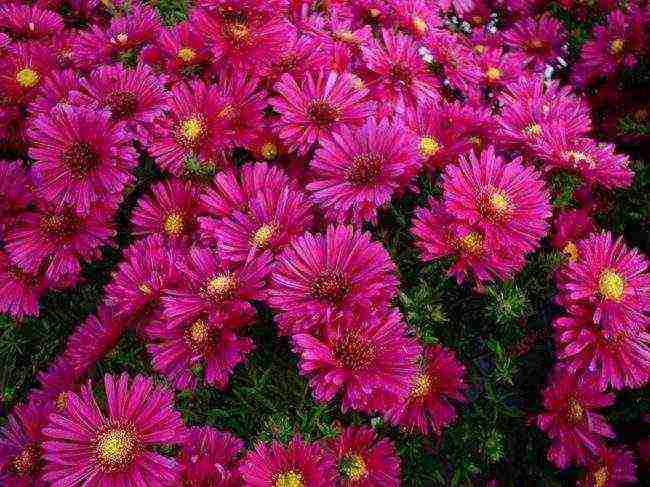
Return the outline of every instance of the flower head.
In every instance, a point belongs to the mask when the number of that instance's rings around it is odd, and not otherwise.
[[[7,3],[0,6],[0,29],[9,32],[11,36],[16,40],[47,40],[57,33],[61,32],[64,26],[62,18],[55,12],[42,8],[37,5],[29,5],[17,3]]]
[[[588,460],[586,465],[587,471],[585,476],[577,482],[578,487],[615,487],[621,485],[632,484],[638,481],[636,474],[636,467],[633,453],[625,448],[615,447],[611,448],[602,446],[597,452],[596,455]]]

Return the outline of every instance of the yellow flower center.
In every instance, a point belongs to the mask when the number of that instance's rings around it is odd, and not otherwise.
[[[346,43],[355,44],[359,42],[359,38],[350,30],[339,30],[334,33],[334,38],[341,41]]]
[[[99,460],[105,468],[111,471],[122,470],[128,466],[133,461],[136,444],[136,439],[134,434],[130,430],[119,428],[114,428],[100,434],[97,439],[97,447],[96,449]]]
[[[116,39],[118,43],[125,44],[128,40],[128,35],[125,33],[121,33],[116,36]]]
[[[204,129],[202,121],[196,117],[192,117],[182,122],[181,127],[181,133],[183,137],[189,141],[196,141],[202,134]]]
[[[227,274],[220,274],[208,280],[207,287],[207,291],[210,296],[216,299],[223,299],[235,289],[236,283],[234,276]]]
[[[469,141],[472,145],[478,149],[480,149],[483,145],[483,141],[481,137],[476,135],[469,137]]]
[[[57,396],[55,400],[55,406],[57,410],[58,411],[62,411],[66,408],[68,401],[68,393],[66,392],[62,392],[57,395]]]
[[[344,479],[352,481],[358,481],[366,475],[367,467],[363,457],[357,454],[349,454],[343,458],[339,466],[339,470]]]
[[[361,78],[356,75],[352,74],[351,77],[353,87],[357,90],[362,90],[366,88],[366,86],[364,82]]]
[[[229,31],[232,39],[238,42],[248,42],[250,39],[250,30],[246,24],[242,23],[232,23],[229,27]]]
[[[603,466],[595,472],[594,472],[593,476],[594,486],[597,487],[604,487],[609,477],[609,473],[607,468]]]
[[[374,18],[375,18],[379,17],[381,13],[380,10],[379,10],[375,8],[371,8],[369,11],[370,16]]]
[[[40,79],[39,74],[35,71],[29,68],[24,68],[17,72],[16,76],[16,80],[19,85],[25,88],[31,88],[37,85]]]
[[[430,392],[431,388],[431,380],[429,376],[425,373],[420,373],[414,378],[413,385],[411,389],[411,397],[416,398],[421,398],[425,396]]]
[[[261,155],[267,160],[274,160],[278,155],[278,147],[272,142],[267,142],[262,145],[260,151]]]
[[[568,400],[568,404],[567,415],[569,421],[573,423],[577,423],[581,421],[584,415],[584,409],[576,399],[572,397]]]
[[[185,227],[184,218],[182,214],[177,212],[173,212],[166,217],[164,221],[164,230],[167,235],[172,236],[179,236],[183,232]]]
[[[563,249],[564,254],[565,254],[570,261],[577,261],[579,254],[577,246],[572,242],[568,242]]]
[[[615,55],[620,54],[623,50],[625,46],[625,40],[621,39],[622,38],[618,38],[614,40],[613,40],[610,45],[610,52]]]
[[[488,79],[488,80],[493,81],[500,79],[502,74],[501,70],[495,67],[490,67],[486,70],[485,74]]]
[[[300,472],[293,470],[279,474],[276,479],[275,487],[304,487],[303,476]]]
[[[204,320],[198,320],[191,325],[188,333],[190,340],[196,344],[200,344],[205,343],[209,340],[210,336],[210,328]]]
[[[422,34],[426,32],[428,28],[428,27],[425,21],[419,17],[415,16],[412,17],[412,22],[415,29],[418,33]]]
[[[625,282],[622,276],[612,269],[605,269],[600,275],[598,285],[599,283],[599,290],[601,295],[607,299],[615,301],[619,301],[623,295],[625,287]]]
[[[462,249],[468,253],[474,255],[478,255],[482,253],[483,249],[484,241],[484,237],[480,233],[476,232],[470,232],[458,240]]]
[[[275,225],[271,224],[264,224],[257,230],[253,234],[251,238],[251,242],[253,246],[260,248],[264,248],[268,247],[272,238],[276,232],[277,229]]]
[[[193,49],[186,47],[179,49],[177,55],[181,60],[185,62],[189,62],[195,58],[196,54],[196,53]]]
[[[139,285],[138,288],[141,293],[145,295],[150,295],[152,294],[152,290],[149,285],[145,284],[147,283],[143,283]]]
[[[528,134],[530,136],[539,136],[542,132],[542,128],[539,124],[535,123],[533,123],[524,128],[524,133]]]
[[[423,156],[428,157],[434,156],[440,149],[440,145],[435,138],[429,136],[420,138],[419,147],[419,151]]]
[[[509,209],[510,205],[508,198],[503,193],[495,192],[490,195],[489,202],[492,210],[497,214],[502,214],[506,213]]]
[[[32,444],[27,446],[17,455],[11,460],[11,469],[19,475],[29,475],[35,473],[39,469],[40,455],[40,448],[36,445]]]
[[[530,41],[530,46],[535,49],[539,49],[543,47],[543,43],[541,40],[537,39],[534,39]]]
[[[482,54],[485,50],[485,46],[481,44],[478,44],[474,46],[473,49],[476,54]],[[494,69],[496,68],[492,68],[490,69]],[[498,72],[498,69],[497,70]]]

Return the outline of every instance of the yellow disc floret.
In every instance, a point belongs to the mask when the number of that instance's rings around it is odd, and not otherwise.
[[[343,478],[350,481],[359,481],[366,475],[367,467],[363,457],[357,454],[349,454],[343,458],[339,466],[339,470]]]
[[[31,88],[35,86],[39,83],[40,77],[38,73],[32,69],[28,68],[23,68],[17,72],[16,76],[16,80],[19,85],[25,88]]]
[[[164,223],[164,230],[167,235],[172,236],[178,236],[182,234],[185,227],[184,218],[182,214],[177,212],[172,212],[165,218]]]
[[[97,439],[97,445],[96,450],[100,463],[107,469],[112,471],[124,469],[132,462],[136,445],[136,439],[134,434],[130,430],[121,428],[113,428],[100,434]]]
[[[600,293],[603,297],[614,301],[618,301],[622,298],[625,288],[625,281],[622,276],[612,269],[606,269],[601,272],[598,283]]]
[[[275,487],[304,487],[303,476],[300,472],[293,470],[279,474],[276,479]]]
[[[419,144],[419,150],[420,154],[426,157],[430,157],[435,155],[440,149],[440,145],[435,138],[428,136],[421,138]]]

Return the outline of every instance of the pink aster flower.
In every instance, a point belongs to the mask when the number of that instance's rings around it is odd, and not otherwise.
[[[218,221],[211,218],[200,218],[204,239],[216,242],[220,252],[224,257],[236,261],[245,261],[267,250],[276,254],[289,244],[293,239],[311,228],[313,221],[313,207],[305,195],[301,192],[285,188],[280,192],[272,190],[262,189],[248,200],[247,211],[236,210],[228,217]]]
[[[405,401],[388,411],[387,416],[391,422],[408,429],[417,429],[425,436],[431,431],[440,436],[443,429],[453,422],[456,418],[456,411],[450,401],[466,402],[464,391],[468,388],[464,380],[465,368],[456,358],[454,352],[438,345],[425,348],[421,361],[420,369],[410,378],[410,390]]]
[[[377,224],[377,210],[388,205],[393,195],[404,191],[419,171],[421,162],[416,151],[417,141],[399,122],[392,123],[385,119],[378,122],[371,118],[358,130],[352,130],[348,127],[342,127],[328,136],[324,137],[310,165],[314,180],[306,187],[312,194],[312,198],[324,211],[328,220],[339,222],[350,222],[358,226],[367,221]]]
[[[427,60],[440,71],[453,88],[466,92],[470,86],[476,86],[482,77],[482,73],[473,61],[473,52],[462,42],[462,38],[458,35],[442,29],[432,29],[429,33],[424,41],[424,45],[427,51]]]
[[[526,253],[536,249],[541,238],[546,235],[549,226],[547,221],[551,215],[548,192],[543,181],[532,167],[522,166],[522,157],[509,162],[496,155],[493,147],[488,147],[477,158],[472,151],[468,158],[461,158],[460,164],[447,166],[443,175],[444,205],[448,211],[471,226],[475,225],[482,229],[488,240],[505,242],[514,252]]]
[[[44,269],[45,276],[55,283],[65,285],[75,281],[81,270],[81,260],[91,260],[101,256],[100,247],[109,244],[115,233],[112,211],[98,205],[94,206],[88,214],[83,214],[69,207],[54,207],[42,204],[40,209],[24,213],[17,224],[6,233],[6,250],[13,264],[29,275],[35,275]]]
[[[638,480],[636,476],[636,467],[633,453],[626,448],[616,447],[611,448],[602,446],[598,451],[595,457],[589,459],[586,466],[587,470],[586,474],[577,483],[577,487],[616,487],[629,484],[635,484]]]
[[[168,246],[167,242],[162,235],[152,235],[134,243],[125,249],[123,253],[123,258],[105,289],[105,301],[112,309],[117,319],[133,319],[136,325],[144,324],[160,310],[160,299],[163,292],[176,286],[180,278],[177,268],[177,264],[184,259],[184,252],[177,248]]]
[[[38,92],[40,84],[51,74],[55,66],[55,60],[50,50],[35,41],[28,43],[17,43],[9,46],[0,58],[0,89],[5,99],[12,103],[28,102],[34,99]]]
[[[31,316],[37,316],[39,313],[39,300],[50,285],[50,281],[44,277],[41,273],[33,273],[26,272],[12,262],[3,248],[0,252],[0,313],[6,313],[15,318],[20,319],[26,315]]]
[[[150,193],[141,198],[133,212],[132,221],[135,235],[140,236],[159,234],[173,241],[183,241],[193,236],[198,229],[197,214],[201,209],[199,198],[199,189],[190,182],[172,178],[155,184],[151,188]]]
[[[574,305],[568,308],[569,314],[555,319],[553,323],[555,331],[556,352],[564,370],[573,375],[584,377],[588,375],[593,376],[595,384],[603,391],[610,385],[613,389],[619,390],[625,387],[636,388],[642,387],[650,377],[650,335],[645,328],[638,331],[624,329],[616,333],[612,333],[593,322],[593,310],[590,306]]]
[[[275,89],[280,95],[269,100],[274,109],[282,115],[280,135],[292,149],[304,154],[326,134],[346,124],[359,125],[368,117],[374,113],[375,103],[367,100],[368,91],[356,82],[354,77],[348,73],[338,74],[332,71],[327,74],[322,72],[315,78],[309,74],[300,87],[290,74],[283,75],[280,82],[276,84]]]
[[[168,104],[168,95],[164,88],[165,77],[156,76],[148,66],[140,64],[133,69],[125,69],[119,65],[113,66],[102,66],[91,73],[87,80],[82,82],[82,88],[72,96],[72,100],[75,104],[100,110],[105,109],[110,110],[112,120],[125,122],[127,128],[132,135],[145,140],[148,136],[147,130],[151,126],[156,118],[161,117]]]
[[[255,348],[251,338],[239,336],[238,330],[250,324],[255,314],[252,307],[245,306],[235,306],[226,311],[216,310],[209,315],[200,313],[185,320],[169,322],[165,319],[155,320],[144,329],[150,342],[147,347],[152,357],[152,364],[154,369],[167,377],[176,389],[195,389],[198,384],[196,369],[203,368],[205,383],[221,389],[225,389],[236,365],[244,361],[248,353]]]
[[[376,486],[395,487],[400,487],[400,461],[392,442],[386,438],[380,439],[371,428],[363,426],[358,427],[350,426],[341,432],[340,436],[327,442],[327,448],[330,455],[334,458],[338,468],[340,479],[338,484],[342,487],[372,487]]]
[[[613,438],[615,434],[602,415],[598,414],[596,410],[613,404],[615,399],[613,395],[600,392],[591,382],[582,380],[571,374],[556,371],[552,376],[549,385],[543,392],[543,403],[545,411],[537,416],[537,425],[553,440],[548,452],[548,459],[561,469],[566,468],[574,461],[583,465],[591,455],[596,454],[603,443],[603,438]]]
[[[425,0],[390,0],[391,5],[394,10],[392,14],[395,16],[395,22],[399,28],[416,38],[420,38],[427,35],[432,29],[441,27],[443,22],[438,14],[438,10]]]
[[[317,401],[329,401],[339,392],[342,398],[341,408],[344,413],[349,409],[362,410],[384,409],[385,405],[373,406],[371,399],[377,395],[386,395],[391,400],[400,400],[408,395],[411,378],[417,371],[416,360],[421,350],[416,340],[407,335],[407,329],[398,310],[391,308],[372,313],[368,316],[359,316],[334,318],[323,326],[321,339],[311,335],[300,333],[293,335],[294,349],[300,356],[299,367],[302,374],[311,376],[309,384]]]
[[[517,52],[510,52],[506,53],[500,48],[487,47],[476,54],[474,62],[478,70],[482,75],[480,81],[483,87],[499,92],[508,84],[514,82],[523,75],[523,67],[525,59],[524,54]]]
[[[0,484],[15,487],[44,487],[48,484],[43,480],[43,453],[42,448],[43,436],[42,431],[47,423],[49,415],[53,408],[38,402],[32,401],[16,406],[8,421],[0,430]]]
[[[0,238],[4,229],[13,226],[20,214],[31,204],[33,196],[30,190],[31,180],[29,173],[18,161],[12,162],[0,160]]]
[[[8,3],[4,5],[0,5],[0,29],[8,32],[16,40],[31,40],[38,39],[45,40],[51,37],[55,34],[63,30],[64,26],[62,18],[55,12],[41,8],[36,5],[26,5],[18,3]]]
[[[67,403],[68,394],[72,391],[77,390],[79,386],[78,382],[84,378],[77,373],[77,369],[71,365],[67,357],[60,355],[49,365],[47,371],[39,372],[36,376],[40,384],[39,388],[33,389],[29,392],[28,397],[29,401],[40,403],[48,407],[53,405],[56,410],[60,412],[64,409]]]
[[[555,231],[550,243],[554,248],[561,249],[569,259],[574,260],[578,259],[578,251],[575,243],[594,231],[595,227],[594,221],[589,215],[589,211],[584,209],[575,209],[561,212],[555,217],[554,224]]]
[[[67,70],[55,71],[40,84],[38,95],[33,102],[29,104],[29,111],[31,115],[36,116],[43,114],[48,115],[58,105],[71,105],[71,94],[75,91],[79,90],[81,85],[81,80],[78,74],[72,69],[65,69]]]
[[[239,487],[243,482],[238,467],[240,457],[245,450],[243,441],[228,432],[223,432],[209,426],[189,428],[188,437],[184,443],[178,457],[181,471],[181,485],[219,487]]]
[[[95,399],[90,382],[78,393],[70,393],[64,411],[50,415],[50,424],[42,431],[46,437],[43,447],[46,464],[44,478],[55,486],[61,486],[82,483],[93,485],[130,485],[141,487],[153,484],[161,485],[178,483],[180,475],[176,461],[153,451],[155,445],[182,444],[187,433],[179,412],[173,410],[173,394],[164,388],[155,385],[151,379],[138,375],[131,380],[125,372],[120,377],[107,374],[104,378],[106,397],[106,409],[102,410]]]
[[[109,200],[112,205],[121,197],[120,192],[134,179],[131,171],[137,164],[137,155],[133,147],[129,136],[122,124],[111,122],[109,111],[99,111],[83,108],[59,106],[52,110],[50,114],[42,114],[36,117],[28,133],[33,142],[28,154],[37,161],[33,168],[38,194],[48,201],[72,205],[84,212],[91,211],[91,207],[99,203],[105,204]]]
[[[422,103],[436,101],[439,97],[437,90],[440,84],[435,74],[430,72],[426,63],[422,58],[416,41],[407,35],[383,29],[381,41],[375,41],[367,47],[362,48],[363,58],[369,71],[369,87],[374,98],[382,101],[383,110],[399,109],[403,107],[413,108]]]
[[[566,34],[561,22],[545,13],[540,19],[525,18],[517,22],[509,29],[503,33],[503,40],[505,45],[523,52],[526,57],[528,65],[536,72],[543,72],[546,66],[554,64],[557,58],[566,55],[564,47],[566,40]]]
[[[641,329],[650,322],[648,315],[650,299],[650,274],[648,270],[648,260],[635,248],[630,250],[620,237],[616,241],[611,233],[605,232],[593,235],[577,243],[579,259],[574,262],[569,262],[566,271],[562,273],[557,286],[568,303],[590,303],[594,307],[593,320],[614,334],[627,329],[634,330]]]
[[[162,298],[165,316],[172,325],[189,320],[202,313],[211,313],[235,306],[250,306],[246,301],[266,299],[265,281],[269,272],[272,255],[268,251],[245,263],[236,263],[226,259],[216,251],[195,247],[189,249],[188,261],[178,264],[178,268],[184,278],[178,289],[168,290]]]
[[[385,307],[396,294],[397,279],[395,275],[395,267],[384,247],[380,243],[371,241],[371,234],[354,231],[351,226],[329,226],[325,234],[314,235],[309,232],[295,239],[276,259],[276,264],[272,274],[269,292],[269,303],[277,312],[276,317],[281,333],[288,334],[310,331],[340,312],[351,315],[358,309],[380,309]]]
[[[243,460],[240,469],[244,480],[244,484],[251,487],[290,487],[294,486],[313,487],[334,487],[336,472],[332,459],[328,456],[318,444],[306,442],[296,435],[287,446],[274,441],[270,446],[264,443],[259,443],[255,449],[249,452]]]

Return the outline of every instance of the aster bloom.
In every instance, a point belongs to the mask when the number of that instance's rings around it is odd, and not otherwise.
[[[313,214],[312,205],[303,193],[285,188],[280,192],[263,189],[249,199],[247,212],[236,210],[228,217],[219,221],[210,218],[200,219],[203,231],[207,239],[218,243],[219,252],[225,257],[235,261],[245,261],[267,250],[276,254],[296,237],[310,229],[313,223]]]
[[[339,483],[342,487],[372,487],[377,486],[400,487],[400,462],[392,442],[386,438],[380,439],[371,428],[363,426],[359,427],[351,426],[341,432],[340,436],[327,442],[327,448],[331,456],[335,459],[338,469],[340,478]]]
[[[523,67],[525,58],[523,54],[518,52],[512,52],[504,53],[501,47],[488,47],[476,53],[474,60],[475,66],[482,75],[480,79],[482,87],[499,92],[508,84],[513,82],[523,75]]]
[[[195,389],[198,383],[196,370],[200,367],[204,370],[205,383],[224,390],[236,365],[244,361],[247,354],[255,348],[251,338],[239,336],[238,329],[250,324],[255,314],[251,307],[243,305],[236,305],[225,311],[217,310],[209,314],[200,313],[185,320],[169,322],[165,319],[155,320],[144,329],[150,342],[147,347],[152,359],[153,368],[167,377],[177,389]]]
[[[180,480],[177,461],[154,452],[151,448],[157,445],[182,444],[185,439],[186,431],[179,412],[173,410],[173,394],[162,387],[155,386],[151,379],[138,375],[131,379],[126,373],[119,376],[104,375],[107,410],[101,410],[94,396],[91,382],[81,388],[79,393],[70,393],[64,411],[50,415],[50,423],[43,431],[46,438],[43,445],[46,468],[44,479],[55,485],[69,485],[79,483],[104,486],[120,484],[141,487],[153,484],[159,485],[174,484]]]
[[[377,121],[371,118],[356,131],[344,126],[321,140],[321,146],[316,152],[310,166],[314,180],[306,186],[312,194],[312,199],[323,209],[328,220],[340,222],[350,222],[358,226],[367,221],[377,224],[377,210],[388,205],[394,194],[405,190],[420,169],[421,162],[416,151],[416,139],[399,123],[392,123],[385,119]]]
[[[42,446],[43,438],[42,431],[53,408],[37,402],[32,401],[27,403],[16,406],[12,414],[8,416],[8,421],[0,430],[0,483],[17,487],[44,487],[48,484],[42,478],[43,470]]]
[[[192,246],[189,250],[187,261],[177,265],[184,278],[177,289],[166,291],[162,298],[165,316],[171,324],[176,324],[195,317],[203,313],[211,313],[236,306],[251,307],[245,302],[253,300],[262,300],[266,299],[265,280],[270,270],[271,253],[267,251],[245,263],[236,263],[226,259],[216,251]]]
[[[550,383],[543,393],[543,403],[545,410],[537,418],[537,425],[552,439],[552,444],[548,452],[548,459],[561,469],[568,467],[574,461],[583,465],[591,455],[596,454],[603,443],[603,438],[611,438],[615,436],[613,430],[606,422],[604,417],[596,412],[597,409],[609,406],[614,403],[614,395],[601,392],[589,381],[582,380],[571,374],[564,373],[560,370],[551,377]]]
[[[382,409],[371,404],[371,397],[385,394],[391,400],[399,400],[408,395],[411,378],[417,372],[416,359],[421,350],[416,340],[407,335],[407,329],[398,310],[392,308],[373,313],[368,316],[341,317],[332,319],[322,327],[322,339],[303,333],[293,334],[294,351],[300,355],[299,366],[302,375],[310,375],[310,386],[317,401],[329,401],[339,392],[342,398],[341,408],[344,413],[349,409],[362,410]]]
[[[595,227],[594,221],[589,215],[588,210],[582,209],[575,209],[561,212],[555,217],[554,222],[555,231],[550,243],[554,248],[561,249],[570,260],[577,260],[579,256],[576,242],[582,239],[594,231]]]
[[[443,177],[444,201],[445,208],[456,217],[465,220],[468,225],[475,225],[482,229],[488,240],[506,242],[515,252],[526,253],[536,249],[541,238],[546,235],[549,226],[547,221],[551,215],[549,197],[544,183],[534,168],[523,166],[521,156],[510,163],[495,154],[494,148],[490,146],[481,153],[478,159],[472,150],[468,158],[462,157],[459,165],[447,165]]]
[[[185,258],[182,250],[168,246],[166,241],[162,235],[157,234],[145,238],[132,244],[123,251],[123,258],[105,289],[105,303],[111,307],[117,319],[135,319],[137,324],[146,322],[159,311],[161,294],[165,291],[176,286],[180,277],[176,265]]]
[[[650,335],[646,328],[638,331],[623,329],[616,333],[612,333],[593,322],[593,308],[581,304],[568,307],[569,315],[556,318],[553,322],[557,352],[557,357],[561,362],[564,369],[573,374],[583,377],[588,375],[594,377],[594,382],[602,391],[609,387],[619,390],[625,387],[636,388],[642,387],[650,377]]]
[[[318,444],[306,442],[296,435],[286,446],[274,441],[270,446],[264,443],[259,443],[255,450],[249,451],[243,460],[240,469],[244,480],[244,484],[251,487],[334,487],[336,474],[332,459],[328,456]]]
[[[351,74],[347,73],[338,74],[334,72],[325,73],[321,71],[315,79],[311,74],[307,76],[300,87],[291,75],[285,73],[275,87],[280,96],[270,99],[270,105],[282,115],[279,135],[292,150],[296,150],[303,155],[326,134],[346,124],[359,125],[375,111],[375,103],[367,100],[368,91],[359,85]]]
[[[586,465],[587,471],[585,476],[577,482],[578,487],[616,487],[622,485],[633,484],[637,482],[636,471],[636,467],[633,453],[625,448],[615,447],[611,448],[605,447],[601,447],[598,451],[596,456],[588,460]]]
[[[39,373],[36,376],[40,384],[39,388],[31,390],[28,396],[30,402],[42,404],[52,410],[48,407],[53,405],[57,411],[62,411],[65,407],[67,403],[67,399],[70,392],[78,389],[78,382],[83,378],[64,355],[59,355],[49,366],[47,370]]]
[[[3,98],[14,103],[29,102],[37,95],[40,84],[52,73],[56,61],[49,50],[38,43],[31,42],[29,43],[18,43],[8,46],[0,59],[0,89],[3,93]]]
[[[29,190],[31,183],[31,179],[28,172],[18,161],[12,162],[0,160],[0,236],[2,236],[3,230],[12,226],[21,213],[26,210],[32,201],[32,194]]]
[[[58,105],[66,106],[71,104],[71,94],[75,91],[79,90],[81,85],[81,80],[77,73],[70,68],[65,70],[56,70],[40,84],[38,95],[33,102],[29,103],[29,110],[30,114],[37,116],[41,114],[47,115]]]
[[[468,386],[464,383],[465,368],[456,358],[454,352],[436,344],[436,346],[427,347],[422,354],[419,371],[415,372],[410,381],[410,390],[405,401],[388,411],[387,416],[391,422],[408,429],[417,429],[425,436],[431,431],[440,436],[443,429],[453,422],[457,415],[451,401],[466,402],[464,393]]]
[[[397,279],[395,275],[395,267],[388,254],[381,244],[371,241],[371,234],[354,231],[350,226],[329,226],[324,235],[307,233],[297,238],[277,257],[271,278],[269,293],[269,305],[277,311],[276,317],[281,333],[288,334],[309,331],[338,313],[353,314],[356,309],[374,309],[386,307],[396,293]]]
[[[505,45],[523,52],[527,58],[527,64],[535,71],[539,72],[544,70],[546,66],[553,63],[557,58],[565,55],[564,45],[566,41],[566,34],[561,23],[546,13],[540,19],[526,18],[520,20],[503,33],[503,40]]]
[[[424,43],[426,50],[425,60],[437,68],[450,84],[453,88],[464,91],[467,91],[470,86],[475,86],[482,77],[482,73],[473,61],[473,53],[461,40],[458,35],[442,29],[432,29],[425,38]]]
[[[391,0],[391,5],[395,11],[391,14],[395,16],[395,23],[403,30],[416,38],[420,38],[427,35],[433,28],[439,28],[442,24],[442,19],[437,15],[437,10],[424,0]]]
[[[237,487],[243,484],[238,468],[239,457],[245,451],[243,441],[228,432],[223,432],[209,426],[189,428],[188,436],[182,447],[178,457],[181,473],[181,485],[196,486],[227,487]]]
[[[8,3],[4,5],[0,5],[0,29],[9,32],[11,36],[14,40],[34,40],[38,39],[45,40],[57,33],[63,30],[64,25],[61,17],[55,12],[41,8],[36,5],[26,5],[18,3]]]
[[[165,77],[156,76],[148,66],[140,64],[133,69],[125,69],[121,66],[102,66],[91,73],[87,80],[83,81],[81,89],[76,92],[71,100],[78,105],[100,110],[108,109],[113,120],[125,122],[126,127],[132,136],[137,136],[142,140],[148,137],[147,130],[155,119],[162,116],[168,102],[168,95],[164,88]]]
[[[193,236],[197,228],[197,214],[201,209],[199,198],[199,189],[191,183],[172,178],[153,185],[149,194],[140,199],[137,206],[133,212],[132,223],[134,227],[134,235],[141,236],[160,234],[173,241],[182,241]]]
[[[641,329],[650,322],[648,315],[650,299],[650,274],[648,270],[648,260],[635,248],[630,250],[624,243],[622,237],[615,240],[611,233],[604,232],[599,234],[595,234],[577,243],[579,259],[568,263],[566,271],[562,273],[557,286],[567,302],[574,303],[584,302],[593,305],[593,320],[614,334],[620,331]]]
[[[78,276],[81,270],[81,260],[90,260],[101,256],[100,247],[109,244],[115,233],[112,211],[98,205],[93,207],[88,214],[83,214],[70,207],[63,206],[55,207],[42,204],[39,209],[22,214],[19,222],[5,234],[6,250],[13,264],[28,275],[37,275],[42,269],[48,279],[59,284],[68,284]]]
[[[394,105],[413,108],[419,104],[437,100],[439,96],[437,90],[440,84],[435,74],[430,72],[427,65],[420,54],[416,42],[407,35],[384,29],[382,33],[382,41],[374,41],[370,46],[362,48],[363,58],[369,71],[369,85],[374,98],[387,102],[381,105],[387,110]]]
[[[133,180],[132,170],[137,164],[137,156],[124,126],[120,123],[113,123],[110,119],[110,112],[67,106],[55,107],[49,114],[41,114],[34,119],[28,133],[32,141],[32,145],[29,150],[29,155],[37,161],[34,167],[34,177],[39,195],[51,202],[71,205],[84,212],[90,211],[93,205],[111,200],[109,204],[115,204],[122,196],[118,194]]]

